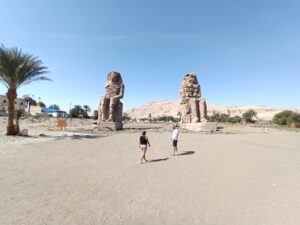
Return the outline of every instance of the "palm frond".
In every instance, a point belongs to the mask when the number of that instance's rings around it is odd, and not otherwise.
[[[25,82],[17,86],[19,87],[25,85],[26,85],[35,81],[52,81],[52,80],[46,77],[35,77],[35,78],[28,80]]]
[[[9,87],[5,81],[0,78],[1,83],[3,83],[6,88],[10,88]]]
[[[50,81],[50,79],[42,75],[48,73],[47,67],[43,66],[43,62],[36,57],[31,56],[33,55],[23,53],[22,50],[18,50],[17,48],[7,48],[1,45],[0,50],[0,81],[5,84],[6,87],[11,88],[17,88],[23,85],[25,85],[35,81],[46,80]]]

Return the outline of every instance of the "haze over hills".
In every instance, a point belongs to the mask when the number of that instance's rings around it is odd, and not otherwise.
[[[152,117],[166,116],[170,116],[177,117],[180,105],[180,100],[176,101],[164,100],[159,101],[155,101],[141,106],[137,108],[130,109],[125,112],[128,116],[134,119],[148,118],[148,116],[150,113]],[[208,115],[212,115],[216,113],[224,114],[228,114],[231,116],[242,116],[243,113],[250,109],[257,111],[258,119],[267,120],[272,120],[274,115],[286,109],[282,109],[268,108],[263,105],[241,106],[226,106],[222,107],[217,105],[211,104],[207,104],[208,111]],[[300,114],[300,109],[288,109],[296,112]]]

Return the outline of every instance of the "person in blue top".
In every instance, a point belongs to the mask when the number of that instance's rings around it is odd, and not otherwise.
[[[143,131],[141,136],[140,137],[139,144],[140,148],[142,151],[142,153],[140,162],[142,165],[143,161],[144,159],[146,163],[147,161],[146,157],[147,149],[148,146],[151,147],[148,137],[146,135],[146,131]]]

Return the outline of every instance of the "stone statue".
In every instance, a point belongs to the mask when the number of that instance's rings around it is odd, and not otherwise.
[[[201,91],[200,86],[198,82],[197,77],[195,74],[186,74],[183,81],[180,89],[181,101],[180,111],[182,116],[181,117],[181,121],[184,123],[191,123],[206,122],[207,112],[207,108],[205,99],[201,96]]]
[[[120,99],[122,99],[124,95],[124,91],[125,87],[120,73],[116,72],[110,72],[107,77],[106,86],[106,94],[101,99],[98,111],[98,125],[102,122],[113,122],[122,124],[122,117],[123,105]]]

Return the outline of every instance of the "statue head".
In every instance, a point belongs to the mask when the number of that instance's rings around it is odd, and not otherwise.
[[[196,74],[190,73],[192,74],[186,74],[184,78],[184,82],[185,86],[192,86],[199,85]]]
[[[193,97],[201,97],[200,87],[198,82],[196,74],[190,73],[192,74],[186,74],[184,77],[184,79],[181,88],[181,95],[182,99]]]
[[[123,81],[120,73],[113,71],[109,73],[107,77],[106,86],[107,87],[111,85],[115,85],[120,86],[123,84]]]

